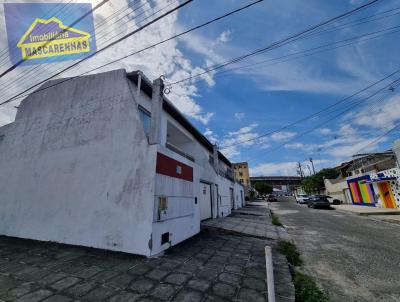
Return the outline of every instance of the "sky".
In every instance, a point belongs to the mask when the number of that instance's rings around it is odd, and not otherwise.
[[[171,86],[169,98],[205,136],[218,145],[220,149],[232,162],[248,161],[252,175],[297,175],[297,162],[301,162],[306,173],[310,171],[309,157],[313,159],[316,170],[333,166],[350,159],[356,153],[390,149],[400,133],[397,128],[383,136],[400,122],[400,97],[397,89],[384,89],[390,82],[400,78],[399,73],[351,98],[347,98],[400,68],[400,58],[398,54],[400,5],[394,0],[381,0],[369,8],[324,27],[322,31],[226,67]],[[200,29],[97,71],[124,68],[128,71],[141,70],[151,79],[164,75],[166,84],[200,74],[210,67],[271,44],[368,2],[367,0],[337,0],[333,1],[307,0],[266,0],[243,11]],[[70,70],[60,77],[77,75],[125,54],[131,53],[252,2],[241,0],[195,0],[188,5],[137,34]],[[156,11],[162,12],[176,5],[179,1],[112,0],[94,13],[95,36],[98,49],[154,17],[150,14]],[[74,62],[73,61],[20,67],[0,79],[0,102]],[[11,65],[7,52],[7,36],[2,4],[0,10],[0,70],[4,70]],[[19,100],[0,107],[0,126],[13,121]],[[309,119],[304,118],[323,110],[327,110]],[[304,120],[292,126],[287,126],[298,120]],[[92,1],[93,6],[101,1]]]

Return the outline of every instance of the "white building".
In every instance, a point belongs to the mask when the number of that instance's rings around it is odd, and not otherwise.
[[[133,253],[149,256],[154,255],[198,233],[201,220],[229,215],[232,209],[244,205],[243,187],[234,181],[230,162],[166,99],[157,98],[157,88],[153,91],[151,83],[139,72],[127,73],[123,69],[72,79],[51,81],[23,100],[19,107],[15,121],[0,128],[0,234],[17,237],[65,243]]]

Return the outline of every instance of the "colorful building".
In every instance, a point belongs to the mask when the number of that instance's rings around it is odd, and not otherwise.
[[[400,208],[400,169],[396,168],[392,168],[384,171],[376,172],[347,180],[348,185],[351,193],[353,204],[395,209]]]

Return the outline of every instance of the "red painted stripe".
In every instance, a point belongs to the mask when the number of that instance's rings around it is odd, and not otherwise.
[[[156,173],[176,178],[182,179],[188,181],[193,182],[193,168],[185,164],[165,155],[161,153],[157,153]]]

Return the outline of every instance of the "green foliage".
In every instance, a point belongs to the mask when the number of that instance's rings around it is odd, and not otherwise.
[[[263,182],[257,182],[254,184],[254,188],[258,191],[258,193],[262,195],[269,194],[273,192],[273,188],[265,183]]]
[[[316,283],[313,278],[307,275],[300,272],[296,271],[294,276],[295,296],[295,302],[327,302],[329,301],[327,297],[318,287]]]
[[[324,187],[324,180],[325,178],[330,179],[338,178],[339,172],[337,169],[331,168],[325,168],[327,169],[323,169],[314,175],[304,178],[303,183],[304,190],[308,193],[312,193],[323,189]]]
[[[288,241],[280,241],[279,244],[279,252],[284,255],[285,255],[289,263],[294,266],[299,266],[303,264],[303,262],[301,258],[300,259],[300,254],[296,246],[292,243]]]
[[[272,213],[272,224],[278,226],[283,226],[278,217]]]

